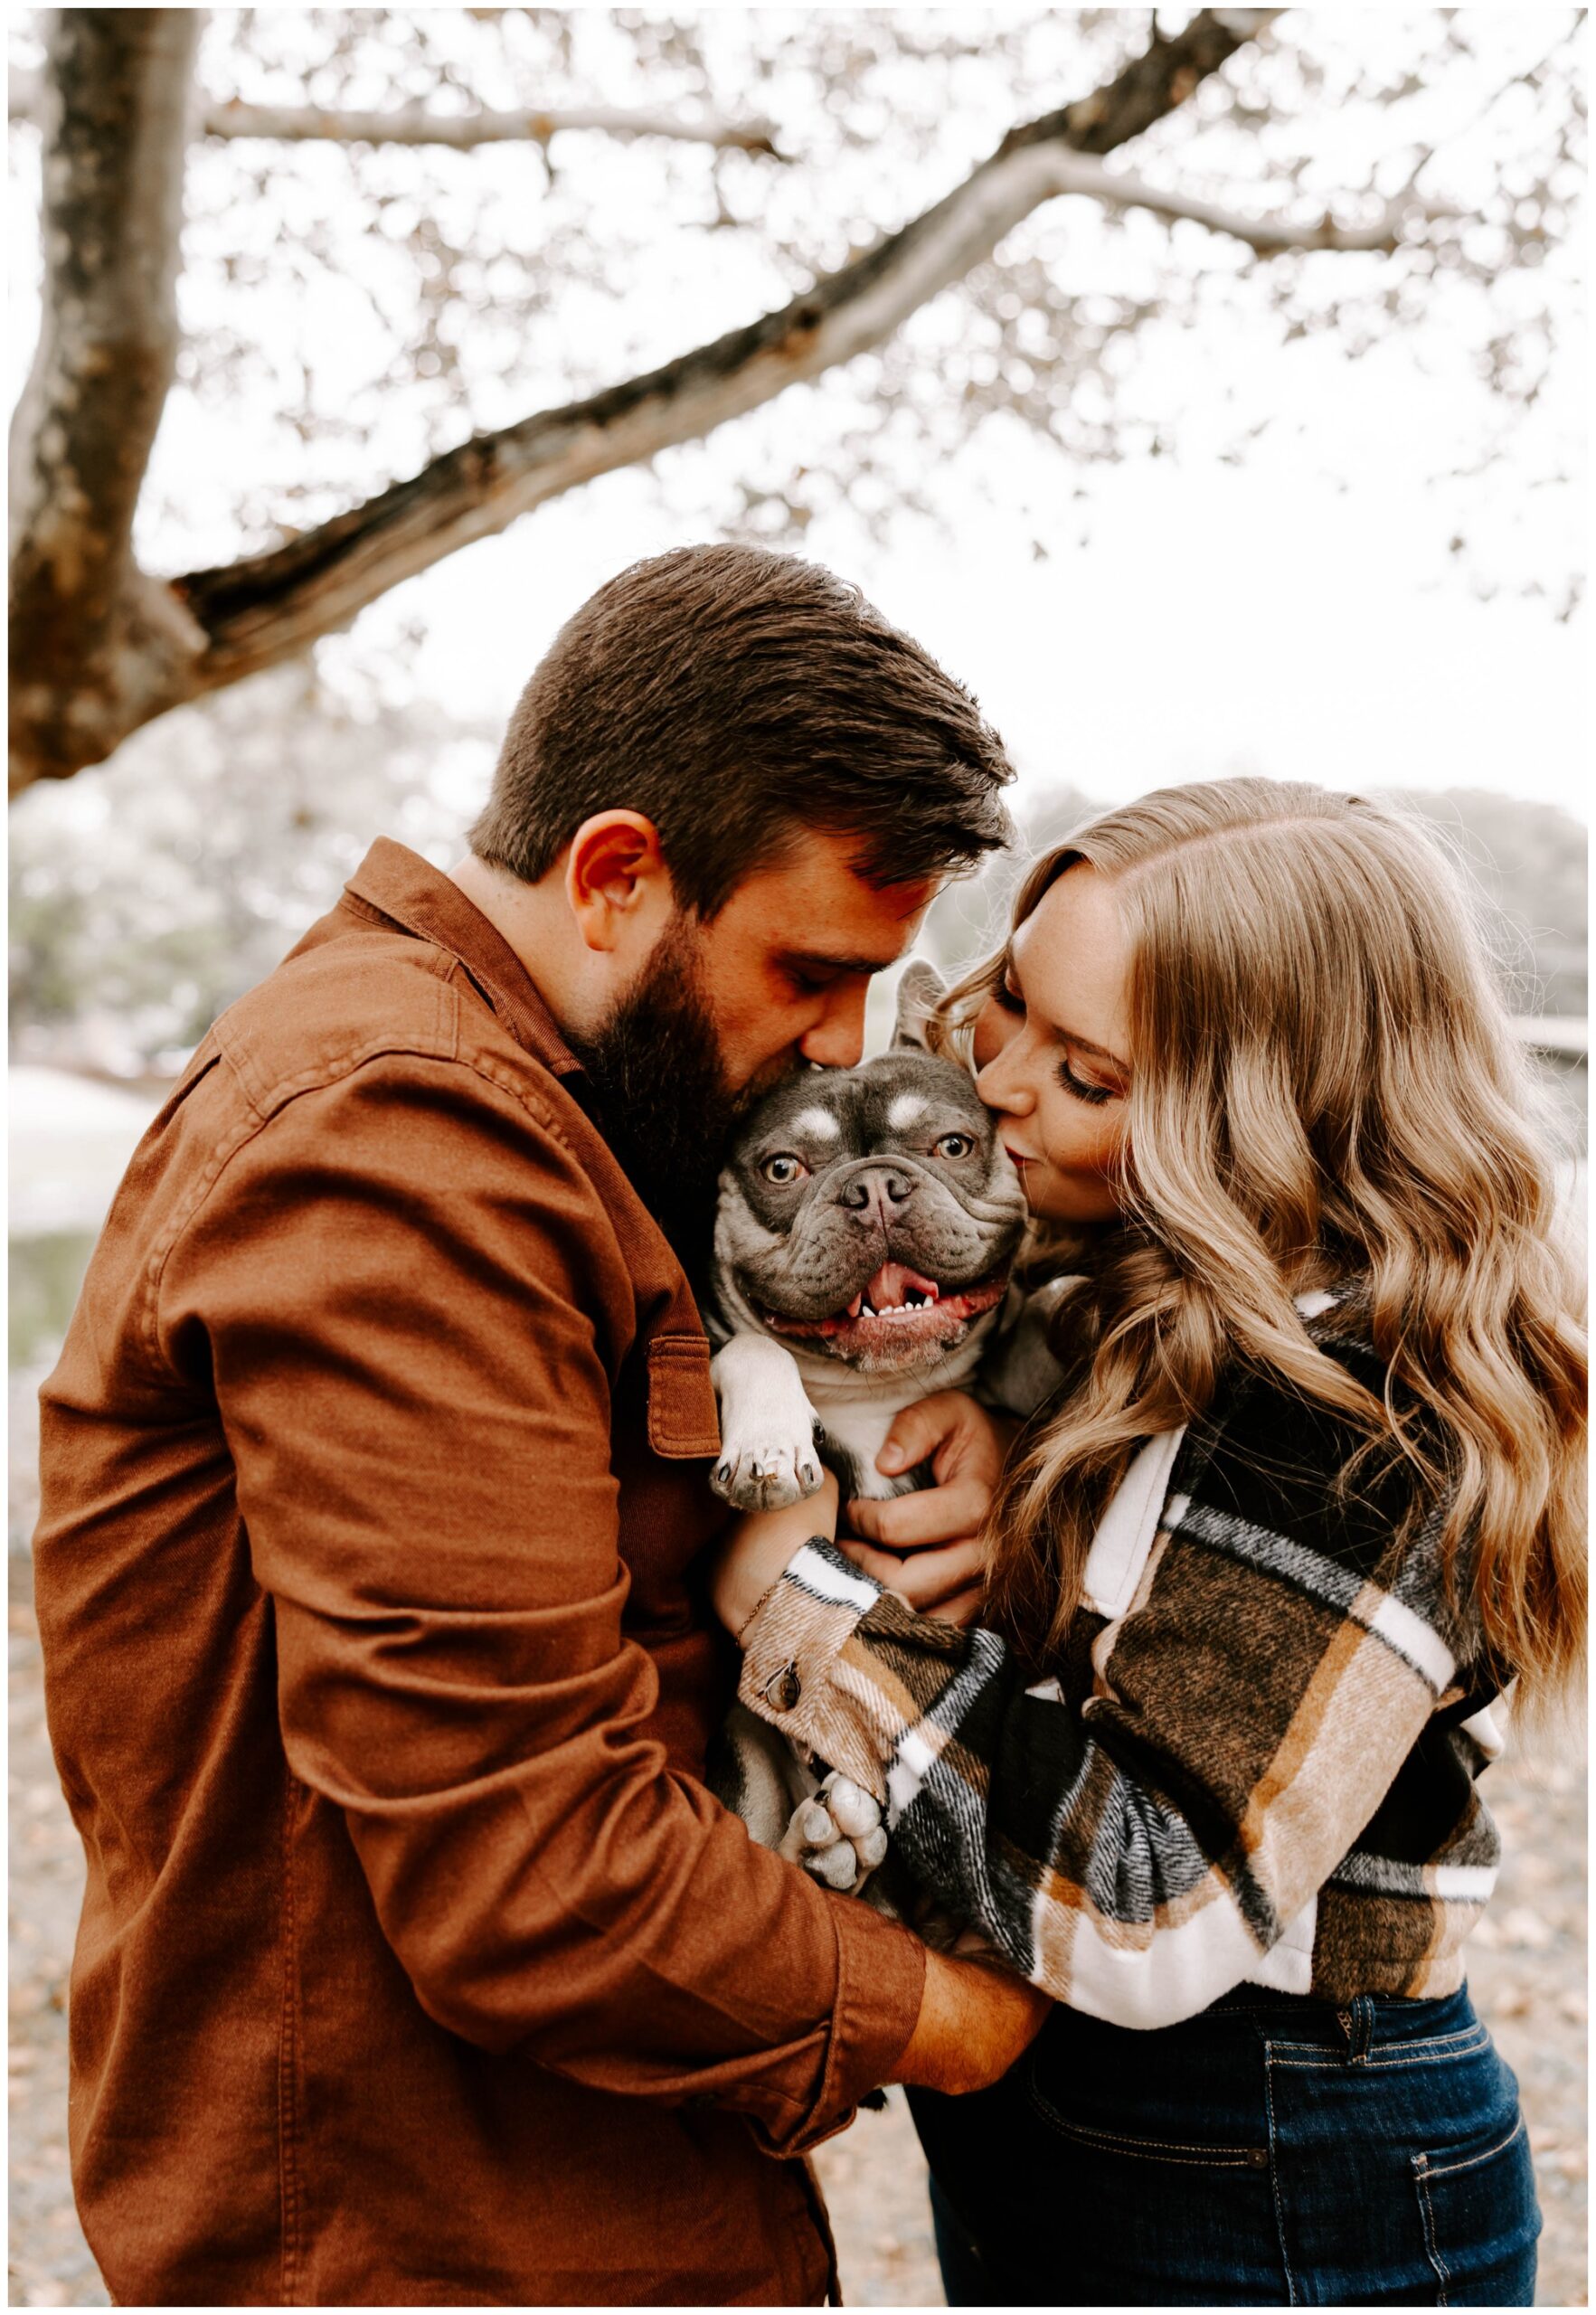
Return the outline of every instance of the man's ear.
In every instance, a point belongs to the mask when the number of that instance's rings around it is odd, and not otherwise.
[[[896,1024],[892,1042],[893,1047],[911,1046],[929,1051],[928,1030],[935,1007],[944,993],[944,983],[934,967],[923,959],[915,959],[906,969],[898,985]]]
[[[645,815],[619,808],[590,816],[574,833],[566,859],[565,893],[587,948],[606,952],[618,947],[629,931],[667,917],[674,905],[674,892],[656,826]]]

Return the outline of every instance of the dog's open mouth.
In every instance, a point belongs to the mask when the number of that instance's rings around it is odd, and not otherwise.
[[[818,1321],[790,1318],[765,1309],[760,1312],[768,1328],[784,1337],[817,1340],[830,1354],[844,1357],[887,1354],[896,1357],[946,1346],[958,1337],[970,1319],[997,1304],[1007,1287],[1006,1270],[968,1286],[947,1291],[935,1280],[899,1261],[885,1261],[845,1309]]]

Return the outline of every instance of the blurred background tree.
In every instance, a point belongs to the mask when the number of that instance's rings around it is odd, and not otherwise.
[[[373,831],[384,829],[420,850],[448,851],[479,786],[498,735],[462,724],[426,700],[398,706],[346,662],[334,682],[300,659],[131,740],[119,758],[113,783],[84,780],[50,796],[51,810],[15,813],[11,832],[10,987],[13,1051],[20,1058],[137,1076],[175,1072],[219,1012],[271,969],[357,867]]]

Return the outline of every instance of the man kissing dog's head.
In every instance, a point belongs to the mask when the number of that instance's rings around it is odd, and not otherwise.
[[[719,1155],[732,1123],[752,1102],[803,1063],[851,1067],[860,1057],[868,978],[905,952],[942,880],[1007,839],[1000,789],[1013,775],[1000,742],[963,688],[846,583],[816,563],[749,546],[714,545],[681,549],[628,569],[595,593],[562,629],[524,689],[510,723],[489,798],[454,879],[528,964],[573,1054],[585,1069],[607,1137],[680,1252],[694,1261],[708,1250]]]

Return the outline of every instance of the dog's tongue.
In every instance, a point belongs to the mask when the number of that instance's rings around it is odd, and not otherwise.
[[[876,1312],[904,1305],[909,1289],[915,1289],[928,1304],[936,1302],[940,1296],[938,1284],[902,1263],[889,1261],[879,1269],[864,1290],[864,1299]],[[857,1315],[858,1305],[851,1306],[851,1315]]]

